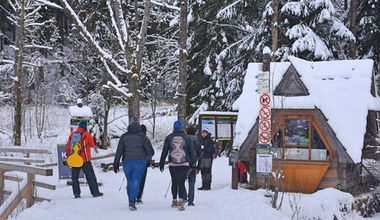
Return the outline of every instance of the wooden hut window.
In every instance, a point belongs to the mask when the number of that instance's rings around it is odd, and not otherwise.
[[[328,151],[325,144],[318,133],[310,119],[306,118],[304,119],[288,119],[284,120],[282,126],[280,126],[274,141],[280,150],[276,152],[278,152],[277,157],[286,160],[310,160],[325,161],[329,159],[328,155]]]

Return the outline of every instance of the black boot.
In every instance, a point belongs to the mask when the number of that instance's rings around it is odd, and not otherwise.
[[[202,181],[202,187],[198,188],[198,190],[206,190],[207,182]]]
[[[129,209],[132,211],[136,211],[137,209],[135,205],[135,202],[134,201],[130,201],[129,204]]]
[[[211,190],[211,184],[212,183],[209,182],[205,183],[204,191],[205,190]]]

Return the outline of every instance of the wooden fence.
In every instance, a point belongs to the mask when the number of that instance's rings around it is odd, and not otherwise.
[[[41,182],[35,181],[35,175],[49,176],[53,176],[53,169],[39,167],[30,164],[42,163],[45,162],[41,159],[30,158],[30,154],[50,154],[51,152],[45,149],[19,148],[0,148],[0,152],[15,153],[22,153],[24,157],[14,157],[6,156],[0,157],[0,220],[5,220],[9,217],[16,207],[18,207],[21,201],[25,199],[27,208],[31,207],[36,201],[50,200],[34,196],[35,187],[41,187],[52,190],[55,190],[55,186]],[[20,182],[20,190],[11,192],[4,189],[5,184],[5,180]],[[26,173],[26,179],[21,178],[6,174],[6,172],[10,172],[15,171]],[[25,164],[16,164],[13,162],[21,162]],[[8,198],[5,200],[5,195]]]

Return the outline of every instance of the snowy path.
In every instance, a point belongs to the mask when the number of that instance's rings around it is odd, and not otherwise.
[[[265,219],[287,220],[291,219],[292,211],[289,205],[288,195],[285,197],[283,207],[279,212],[271,208],[270,198],[266,198],[264,190],[252,191],[243,189],[233,190],[230,187],[231,168],[228,164],[227,158],[218,158],[214,162],[212,191],[196,191],[195,206],[191,207],[185,206],[186,210],[182,212],[170,207],[171,201],[171,192],[164,198],[170,180],[168,169],[162,173],[157,169],[149,169],[147,179],[145,191],[143,198],[144,204],[137,206],[138,210],[134,212],[129,211],[127,196],[125,189],[125,180],[121,192],[119,188],[123,178],[123,173],[115,174],[111,172],[104,173],[100,169],[96,169],[97,178],[102,181],[104,185],[99,189],[104,193],[104,197],[95,198],[91,196],[87,185],[82,187],[82,199],[74,199],[72,194],[71,187],[65,185],[63,180],[57,190],[49,192],[41,191],[42,196],[53,199],[51,203],[46,202],[35,205],[31,208],[24,211],[17,216],[17,220],[77,220],[96,219],[103,220],[110,219],[114,220],[123,219],[144,220],[148,219],[155,220],[173,219],[190,220],[198,219],[217,220],[252,219],[258,220]],[[302,213],[307,216],[318,216],[322,219],[332,219],[332,214],[339,215],[339,207],[337,201],[350,199],[350,195],[331,189],[311,195],[302,195],[302,200],[300,205]],[[355,214],[338,219],[362,219]],[[200,187],[200,175],[198,175],[196,187]]]

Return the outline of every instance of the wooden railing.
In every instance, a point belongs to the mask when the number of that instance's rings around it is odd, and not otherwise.
[[[16,153],[20,153],[24,154],[24,157],[16,157],[4,156],[0,157],[0,220],[4,220],[8,218],[16,207],[18,207],[21,201],[25,199],[27,208],[31,207],[36,201],[43,201],[48,199],[37,197],[34,195],[35,187],[43,187],[54,191],[56,186],[40,182],[34,180],[36,175],[49,176],[53,176],[53,171],[54,170],[35,166],[30,164],[45,162],[41,159],[29,158],[31,153],[42,154],[50,154],[50,151],[44,149],[22,148],[0,148],[0,152]],[[5,180],[19,182],[20,189],[18,191],[14,190],[11,192],[4,189],[5,185]],[[26,179],[24,179],[10,175],[5,174],[6,172],[10,172],[15,171],[26,173]],[[21,162],[25,164],[16,164],[13,162]],[[5,196],[7,196],[6,201]]]

